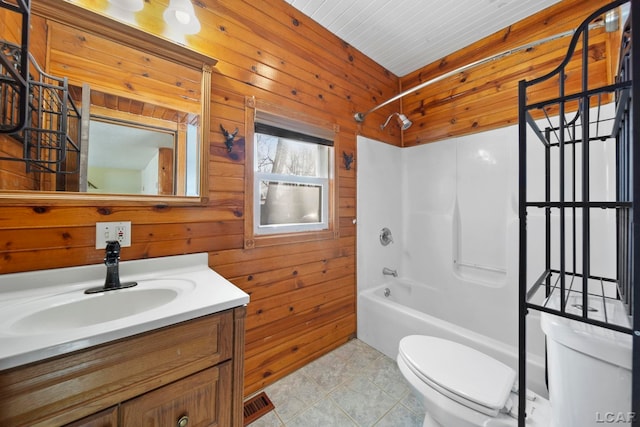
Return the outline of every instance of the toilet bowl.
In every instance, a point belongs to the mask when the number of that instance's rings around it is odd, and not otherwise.
[[[506,365],[476,350],[458,343],[432,336],[410,335],[400,341],[397,362],[400,370],[425,407],[426,413],[423,427],[517,427],[518,401],[515,371]],[[527,392],[527,426],[536,427],[548,427],[550,418],[548,401],[532,392]]]

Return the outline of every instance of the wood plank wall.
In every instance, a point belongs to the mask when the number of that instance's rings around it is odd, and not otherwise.
[[[252,295],[247,311],[245,361],[245,391],[251,393],[300,367],[346,341],[356,330],[355,305],[356,298],[355,265],[356,169],[346,170],[342,161],[342,152],[355,153],[358,127],[352,117],[357,108],[374,104],[397,93],[398,79],[297,12],[284,2],[262,1],[243,2],[229,0],[215,2],[215,7],[200,15],[203,24],[216,29],[214,44],[204,36],[189,39],[197,50],[206,50],[219,60],[212,77],[212,114],[211,181],[213,205],[226,207],[233,216],[223,218],[237,242],[237,249],[214,251],[211,255],[211,263],[215,270]],[[245,102],[248,96],[339,126],[336,166],[338,166],[337,213],[338,239],[252,249],[242,249],[244,187],[245,149]],[[239,128],[238,141],[232,153],[226,153],[219,125],[229,130]],[[390,137],[374,131],[379,138],[399,145],[399,132]]]
[[[341,160],[342,152],[355,153],[358,127],[352,117],[357,109],[367,108],[398,93],[398,78],[294,10],[284,1],[207,0],[199,2],[198,15],[202,23],[202,34],[189,39],[196,48],[219,61],[213,70],[208,205],[190,207],[117,205],[79,207],[69,203],[38,206],[31,203],[27,194],[22,206],[0,205],[0,272],[5,273],[88,264],[102,263],[103,251],[94,249],[95,221],[132,221],[132,246],[122,250],[122,260],[200,252],[209,252],[211,266],[251,295],[247,318],[245,393],[251,393],[345,342],[356,333],[355,231],[357,158],[352,170],[346,170]],[[243,249],[244,235],[245,99],[254,97],[339,126],[337,210],[338,239],[247,250]],[[240,128],[233,151],[227,153],[220,125],[230,130]],[[75,36],[55,25],[58,52],[70,51],[62,45]],[[382,134],[373,123],[370,135],[399,146],[399,134]],[[72,65],[56,58],[48,58],[58,73]],[[91,68],[90,59],[84,58],[85,69]]]
[[[355,135],[360,134],[395,145],[401,145],[400,132],[395,123],[380,132],[379,126],[390,113],[399,109],[399,103],[372,113],[361,126],[353,120],[353,113],[367,110],[398,93],[399,79],[280,0],[201,0],[196,4],[203,29],[201,34],[187,38],[194,48],[220,61],[213,70],[212,87],[209,181],[209,201],[207,205],[190,207],[119,205],[80,207],[67,203],[42,206],[31,204],[27,195],[21,206],[0,206],[0,273],[5,273],[97,263],[102,262],[103,252],[94,249],[95,221],[132,221],[132,247],[123,249],[123,260],[208,251],[211,266],[252,295],[248,310],[246,338],[245,390],[248,394],[280,378],[343,343],[356,333],[356,241],[354,220],[356,216],[356,172],[358,165]],[[254,97],[339,125],[338,167],[339,185],[337,192],[339,239],[254,249],[243,249],[245,143],[245,102],[247,97]],[[565,0],[568,6],[559,23],[548,11],[529,22],[515,41],[544,36],[569,26],[585,13],[584,1]],[[402,102],[415,124],[406,135],[405,145],[433,140],[454,133],[429,122],[429,111],[422,119],[419,105],[428,103],[417,95]],[[401,87],[409,87],[439,68],[445,70],[457,67],[478,53],[473,51],[460,53],[403,78]],[[219,125],[231,130],[237,127],[239,132],[233,152],[227,152]],[[355,154],[355,164],[347,171],[341,160],[342,151]],[[452,99],[443,99],[442,111],[453,110]],[[503,46],[483,46],[483,54]],[[482,123],[464,132],[487,129]],[[446,86],[439,91],[445,93],[452,87]]]
[[[518,80],[531,79],[547,74],[564,59],[571,37],[565,37],[516,53],[457,74],[406,96],[402,100],[402,110],[414,124],[403,134],[403,145],[408,147],[461,135],[485,131],[518,123]],[[608,4],[610,0],[563,0],[555,5],[405,76],[400,78],[402,90],[407,90],[429,80],[476,61],[561,33],[577,28],[587,16],[602,6]],[[618,33],[607,34],[602,30],[591,32],[589,57],[590,63],[590,88],[611,82],[616,64]],[[578,58],[570,65],[566,83],[568,91],[577,90],[581,83]],[[542,99],[552,98],[554,89],[557,97],[557,80],[547,82],[537,95]]]

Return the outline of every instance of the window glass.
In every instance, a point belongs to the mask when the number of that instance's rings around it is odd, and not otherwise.
[[[328,229],[329,178],[330,156],[332,147],[311,142],[263,133],[256,130],[255,134],[254,177],[256,188],[254,199],[254,225],[256,234],[260,234]]]

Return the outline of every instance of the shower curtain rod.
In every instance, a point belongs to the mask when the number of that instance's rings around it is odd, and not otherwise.
[[[552,41],[573,35],[577,30],[570,30],[565,32],[556,34],[515,48],[504,51],[480,60],[478,60],[426,81],[395,96],[382,103],[363,113],[358,112],[353,115],[356,122],[362,123],[367,115],[411,93],[466,70],[501,58],[523,50],[527,49]],[[589,26],[589,30],[605,26],[609,26],[604,22],[593,24]]]

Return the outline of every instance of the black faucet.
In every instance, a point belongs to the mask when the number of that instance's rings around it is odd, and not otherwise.
[[[92,288],[85,290],[86,294],[96,293],[132,287],[137,285],[137,282],[128,282],[120,283],[119,272],[120,246],[119,241],[107,241],[106,244],[104,262],[107,268],[106,277],[104,286],[100,287]]]

